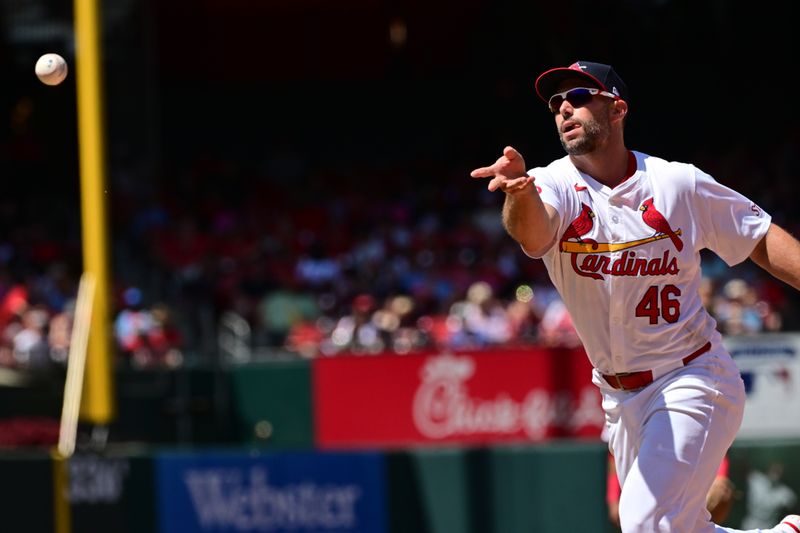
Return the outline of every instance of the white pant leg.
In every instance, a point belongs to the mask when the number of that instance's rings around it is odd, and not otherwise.
[[[641,391],[631,392],[617,391],[605,392],[603,403],[609,425],[609,445],[614,455],[622,489],[620,508],[622,531],[626,533],[651,533],[656,532],[691,533],[736,532],[712,524],[705,505],[706,495],[721,461],[734,439],[741,423],[745,400],[744,388],[737,366],[726,353],[714,351],[699,358],[688,366],[669,373]]]

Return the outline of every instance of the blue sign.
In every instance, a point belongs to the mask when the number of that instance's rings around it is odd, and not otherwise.
[[[161,533],[229,533],[233,532],[304,533],[386,533],[385,466],[383,456],[377,453],[329,453],[299,452],[251,454],[246,452],[162,453],[156,459],[156,478],[158,494],[158,519]]]

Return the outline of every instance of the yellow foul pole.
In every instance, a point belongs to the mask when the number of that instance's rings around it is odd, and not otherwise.
[[[76,43],[76,73],[78,136],[81,190],[82,235],[84,271],[92,273],[96,281],[86,363],[86,372],[81,403],[81,420],[100,425],[108,424],[115,416],[112,375],[113,367],[113,348],[111,340],[111,320],[109,302],[109,277],[107,200],[103,89],[100,20],[98,13],[98,0],[74,0],[74,27]]]

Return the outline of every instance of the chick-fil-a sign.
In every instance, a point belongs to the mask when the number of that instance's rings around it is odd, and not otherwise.
[[[457,443],[535,442],[554,437],[577,436],[599,436],[603,421],[599,393],[591,382],[590,367],[582,350],[519,349],[419,355],[340,356],[315,360],[313,366],[316,441],[319,446],[333,448],[370,446],[389,447],[413,444]]]

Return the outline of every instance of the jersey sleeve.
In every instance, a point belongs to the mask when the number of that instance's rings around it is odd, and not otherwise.
[[[771,216],[755,203],[735,190],[721,184],[705,173],[695,168],[695,191],[693,204],[695,213],[700,223],[698,239],[704,247],[713,251],[730,266],[736,265],[749,257],[756,245],[766,234],[771,223]]]
[[[606,474],[606,502],[609,504],[618,503],[621,495],[621,487],[614,466],[614,459],[612,455],[608,453],[607,458],[608,462]]]
[[[726,454],[723,459],[717,472],[717,477],[729,477],[729,458],[727,454]]]
[[[534,185],[539,195],[543,202],[548,204],[555,208],[559,213],[563,212],[563,201],[559,193],[557,182],[547,170],[543,168],[536,168],[528,171],[528,175],[534,178]]]
[[[558,231],[558,235],[563,234],[564,214],[565,210],[569,207],[559,181],[549,172],[548,168],[539,167],[528,171],[528,175],[534,178],[534,185],[543,203],[548,204],[554,208],[559,214],[560,218]],[[535,254],[523,248],[524,253],[530,257],[537,259],[544,257],[552,250],[556,241],[555,239],[548,249],[542,250]]]

